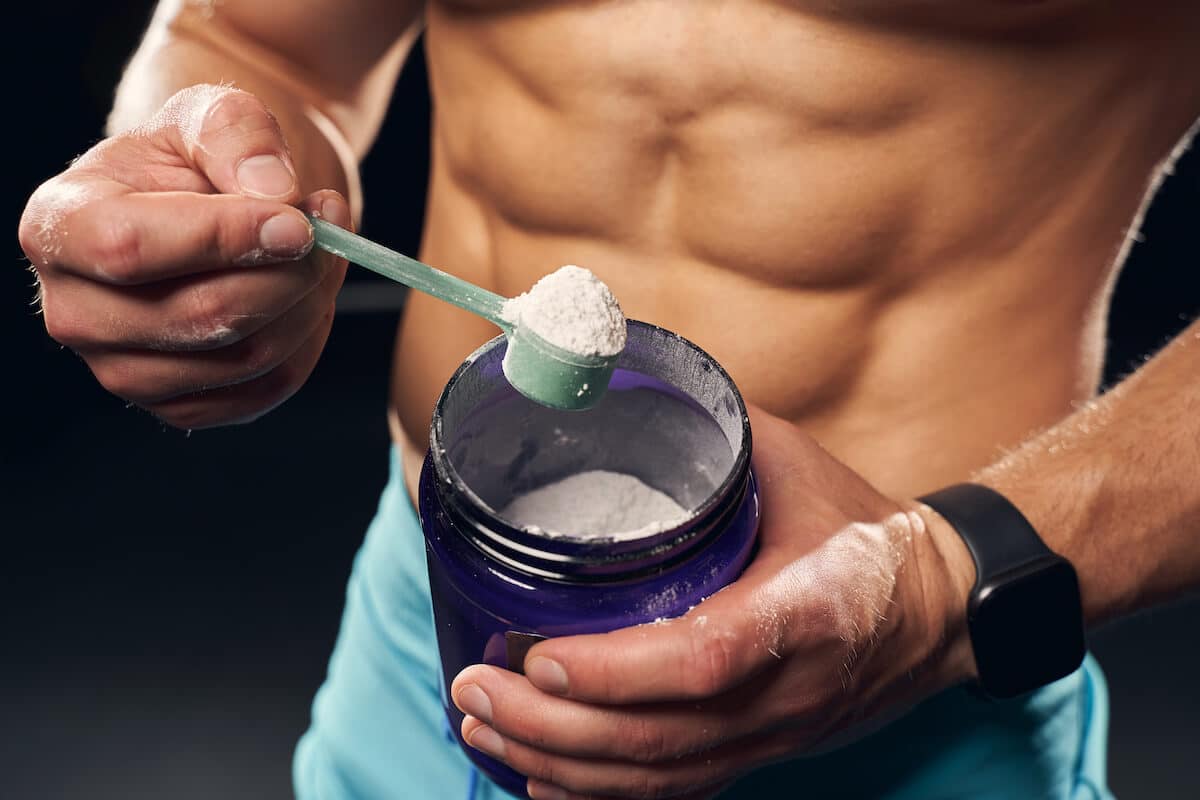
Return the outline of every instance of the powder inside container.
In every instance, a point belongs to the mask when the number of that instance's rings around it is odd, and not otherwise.
[[[552,345],[585,356],[611,356],[619,354],[625,346],[627,332],[625,318],[611,290],[589,270],[575,265],[566,265],[540,279],[529,291],[506,301],[502,308],[502,316],[511,323],[531,331]]]
[[[515,497],[500,513],[503,518],[530,532],[586,538],[610,538],[629,539],[651,534],[672,528],[686,520],[690,513],[668,495],[651,487],[632,475],[604,470],[590,470],[572,475]]]

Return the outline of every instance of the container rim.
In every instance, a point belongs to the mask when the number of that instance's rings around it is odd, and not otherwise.
[[[626,323],[644,337],[675,340],[694,352],[705,371],[714,371],[731,392],[740,421],[741,442],[727,473],[713,491],[676,526],[639,537],[581,537],[563,534],[545,535],[511,525],[470,487],[455,468],[446,451],[443,410],[454,389],[478,360],[506,342],[504,334],[493,338],[472,352],[454,372],[438,398],[430,428],[430,456],[439,493],[469,519],[472,538],[481,537],[486,543],[476,543],[495,557],[494,547],[519,556],[519,562],[532,557],[575,571],[572,567],[639,560],[659,552],[673,551],[696,534],[710,534],[714,518],[725,516],[725,500],[736,494],[740,499],[747,479],[752,451],[752,434],[744,400],[738,388],[724,368],[704,350],[686,338],[659,326],[629,319]],[[668,383],[711,415],[711,411],[687,389],[660,375],[651,375]],[[626,363],[623,352],[615,367],[634,369]]]

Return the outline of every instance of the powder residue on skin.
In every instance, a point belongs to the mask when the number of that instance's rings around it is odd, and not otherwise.
[[[71,180],[69,174],[47,182],[38,189],[25,212],[26,220],[33,226],[37,245],[41,252],[33,255],[38,257],[37,267],[45,267],[60,254],[69,232],[65,222],[71,215],[85,206],[93,197],[95,193],[85,182]],[[101,278],[109,278],[99,266],[89,265]]]
[[[500,513],[502,517],[528,531],[540,534],[592,538],[631,539],[659,532],[676,526],[688,518],[689,512],[668,495],[647,485],[634,476],[606,470],[590,470],[572,475],[515,497]]]
[[[914,537],[926,535],[926,528],[919,514],[909,511],[896,513],[878,523],[853,522],[827,539],[821,546],[786,566],[756,591],[760,645],[779,658],[787,649],[789,632],[794,627],[791,612],[800,601],[810,608],[820,606],[823,626],[841,639],[846,650],[841,670],[847,684],[854,671],[861,648],[877,636],[889,610],[898,575]]]
[[[574,265],[566,265],[540,279],[529,291],[506,301],[502,309],[502,316],[509,322],[532,332],[556,347],[585,356],[615,356],[623,350],[626,340],[626,322],[618,303],[609,288],[587,269]]]

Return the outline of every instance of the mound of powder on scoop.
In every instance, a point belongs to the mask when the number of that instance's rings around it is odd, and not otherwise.
[[[587,538],[631,539],[673,528],[688,518],[689,513],[668,495],[649,486],[634,476],[605,470],[592,470],[575,474],[515,497],[500,513],[503,518],[531,532]]]
[[[507,321],[531,331],[552,345],[577,354],[589,356],[614,356],[622,351],[626,341],[626,324],[624,316],[612,292],[590,270],[574,265],[566,265],[540,279],[529,291],[506,301],[501,313]]]

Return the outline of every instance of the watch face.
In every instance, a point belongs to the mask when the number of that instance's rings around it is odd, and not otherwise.
[[[1065,560],[1053,556],[1011,570],[985,582],[973,593],[969,615],[969,628],[982,685],[989,694],[998,697],[1010,697],[1033,689],[1069,674],[1081,664],[1085,649],[1078,583],[1074,568]]]

